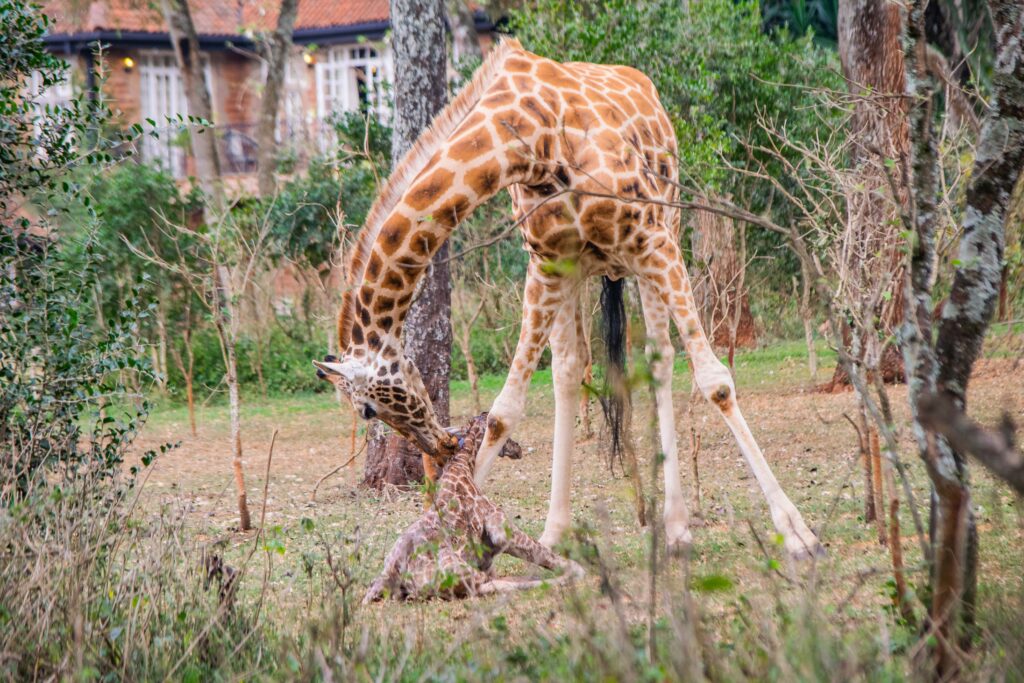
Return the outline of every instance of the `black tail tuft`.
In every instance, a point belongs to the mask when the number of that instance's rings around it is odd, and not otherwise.
[[[605,379],[601,397],[601,405],[611,436],[610,465],[618,461],[621,466],[625,445],[624,439],[628,438],[629,419],[631,410],[631,398],[626,369],[626,345],[627,321],[624,303],[625,279],[613,280],[606,276],[602,280],[601,303],[602,316],[601,330],[606,352]]]

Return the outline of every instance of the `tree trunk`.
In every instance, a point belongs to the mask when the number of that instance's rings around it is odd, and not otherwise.
[[[462,328],[459,335],[459,345],[466,363],[467,375],[471,390],[475,415],[479,414],[482,409],[479,391],[479,377],[472,351],[471,340],[472,329],[479,317],[486,303],[486,299],[482,298],[471,317],[467,320],[463,320]],[[462,308],[465,310],[464,301]]]
[[[965,456],[925,418],[928,404],[937,401],[955,412],[955,419],[964,417],[968,380],[981,349],[997,303],[1003,260],[1005,226],[1010,198],[1024,166],[1024,9],[1016,0],[990,0],[989,7],[997,39],[993,73],[992,107],[981,130],[967,193],[956,273],[934,345],[931,294],[937,224],[938,149],[934,128],[937,82],[928,69],[924,1],[918,0],[911,7],[907,46],[908,94],[917,101],[910,114],[913,131],[913,228],[916,238],[912,243],[911,274],[906,301],[906,322],[900,335],[908,370],[912,375],[909,396],[919,450],[934,488],[936,525],[931,619],[937,635],[932,664],[936,678],[957,678],[961,661],[956,652],[960,604],[969,618],[973,612],[973,603],[977,541],[970,508],[970,487]]]
[[[903,380],[902,364],[899,352],[891,347],[877,348],[877,337],[890,337],[902,321],[902,253],[899,249],[899,208],[907,197],[899,169],[908,152],[909,140],[905,105],[901,98],[905,81],[900,6],[887,0],[844,0],[839,4],[838,23],[839,53],[843,71],[852,94],[856,97],[850,131],[852,174],[847,191],[847,219],[846,234],[838,257],[845,301],[855,320],[853,331],[869,365],[869,369],[881,372],[886,382]],[[832,378],[832,387],[850,384],[845,371],[839,363]],[[893,197],[886,162],[896,164],[890,175],[898,196]]]
[[[886,522],[884,513],[883,466],[881,456],[878,430],[873,425],[869,425],[869,432],[868,437],[871,455],[871,461],[873,484],[873,497],[876,516],[876,524],[879,544],[884,546],[887,542]]]
[[[187,365],[183,360],[181,355],[176,346],[171,345],[171,352],[176,364],[184,379],[191,434],[194,438],[197,434],[194,395],[194,355],[191,345],[191,321],[186,318],[186,327],[183,332],[183,340],[186,350],[188,360]],[[186,316],[190,315],[190,311],[186,311]]]
[[[806,265],[801,260],[801,286],[799,310],[803,325],[808,357],[808,366],[811,382],[817,382],[818,362],[815,344],[813,321],[814,313],[811,296],[811,276]],[[797,291],[797,286],[794,278],[794,295]]]
[[[886,457],[882,464],[889,505],[889,537],[888,542],[894,575],[895,594],[894,599],[895,604],[905,622],[911,626],[917,624],[906,580],[902,549],[902,542],[899,518],[900,499],[894,474],[894,467],[890,458]]]
[[[743,285],[745,277],[745,258],[739,252],[737,245],[737,230],[733,220],[707,211],[694,211],[692,248],[694,260],[701,266],[704,276],[694,283],[694,295],[701,309],[705,330],[714,345],[732,350],[737,347],[750,348],[756,346],[757,336],[749,304],[749,298]]]
[[[482,60],[482,53],[472,11],[465,0],[445,0],[445,7],[452,37],[452,64],[457,68],[462,66],[470,60]]]
[[[256,137],[258,146],[258,191],[261,196],[266,197],[272,195],[276,189],[275,175],[277,142],[276,137],[278,115],[298,7],[298,0],[281,0],[276,30],[264,38],[262,52],[267,64],[267,72],[261,101],[261,105]]]
[[[236,345],[236,321],[233,309],[233,293],[230,273],[227,267],[217,263],[215,270],[217,300],[214,312],[214,319],[223,348],[226,372],[225,378],[229,393],[229,407],[232,450],[232,463],[240,516],[239,527],[240,531],[247,531],[251,529],[250,513],[248,508],[242,459],[243,455],[240,418],[240,398],[237,368]]]
[[[156,323],[158,339],[157,350],[156,356],[158,377],[157,382],[161,391],[166,392],[168,384],[168,366],[167,362],[168,344],[168,340],[166,324],[166,305],[161,301],[157,306],[156,311]]]
[[[191,343],[191,332],[189,331],[185,338],[186,351],[188,360],[187,367],[185,374],[187,404],[191,433],[193,437],[197,436],[197,430],[194,391],[194,352]]]
[[[447,98],[445,41],[442,0],[391,0],[390,9],[395,80],[393,86],[395,97],[395,108],[393,120],[392,163],[397,163],[445,104]],[[409,311],[404,330],[405,353],[419,370],[436,414],[442,424],[449,423],[449,385],[452,339],[450,316],[451,308],[451,281],[448,260],[449,248],[447,243],[439,249],[421,283],[418,296]],[[369,445],[364,480],[365,485],[378,488],[386,483],[403,485],[423,478],[422,456],[418,449],[397,435],[388,433],[380,423],[375,423]]]
[[[182,74],[183,86],[191,118],[213,123],[213,110],[209,91],[206,82],[198,38],[187,0],[162,0],[163,13],[168,27],[177,62]],[[223,209],[223,193],[220,185],[221,168],[214,130],[191,124],[190,129],[190,142],[196,165],[196,175],[203,190],[214,203],[215,208],[219,211]]]
[[[858,441],[865,486],[864,503],[864,523],[870,523],[876,521],[878,514],[874,489],[873,463],[870,444],[870,433],[871,429],[867,412],[863,407],[859,410],[860,424],[858,431]]]

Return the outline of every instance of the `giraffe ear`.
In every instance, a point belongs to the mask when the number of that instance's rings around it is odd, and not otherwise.
[[[341,377],[351,382],[359,375],[361,368],[355,363],[350,361],[346,362],[324,362],[313,360],[312,363],[317,369],[317,376],[322,379],[330,380],[333,377]]]

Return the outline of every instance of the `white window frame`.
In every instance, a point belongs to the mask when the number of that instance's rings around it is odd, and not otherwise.
[[[360,43],[330,46],[318,52],[315,67],[315,73],[318,117],[324,122],[333,113],[360,110],[361,102],[359,97],[360,73],[369,74],[371,86],[368,90],[368,108],[380,121],[385,122],[390,118],[390,109],[385,90],[385,84],[391,81],[392,68],[390,51],[384,45],[376,43]]]
[[[44,132],[43,127],[44,121],[48,127],[56,121],[64,121],[59,111],[69,107],[74,96],[72,81],[72,66],[69,61],[61,59],[64,65],[61,80],[48,87],[43,88],[43,74],[38,70],[31,71],[25,90],[27,97],[32,100],[35,116],[33,123],[34,138],[42,143]],[[44,142],[37,150],[37,156],[41,158],[47,158],[46,146]],[[63,136],[66,143],[73,138],[72,130],[66,130]],[[47,131],[51,134],[55,131]]]
[[[173,51],[163,50],[148,50],[139,53],[137,64],[140,81],[140,116],[145,124],[147,119],[153,119],[159,137],[155,138],[147,133],[143,138],[141,151],[144,159],[160,161],[177,178],[185,175],[186,149],[173,144],[172,136],[176,134],[178,127],[169,121],[180,117],[188,117],[188,102],[184,90],[184,80]],[[209,59],[203,55],[204,79],[213,103],[213,80]]]

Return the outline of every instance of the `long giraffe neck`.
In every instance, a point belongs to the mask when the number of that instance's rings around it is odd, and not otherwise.
[[[355,288],[354,317],[351,338],[353,347],[363,345],[372,352],[388,345],[397,346],[402,336],[402,328],[420,278],[424,275],[433,257],[461,219],[509,183],[503,182],[497,161],[493,162],[495,173],[486,181],[494,188],[487,193],[477,194],[455,180],[458,173],[448,169],[440,160],[427,168],[402,201],[386,219],[368,259],[362,282]]]
[[[528,143],[516,138],[516,121],[494,120],[479,109],[479,102],[507,56],[520,48],[516,41],[504,41],[480,68],[474,78],[422,136],[398,166],[369,215],[349,271],[349,281],[338,323],[340,345],[355,356],[375,356],[383,351],[388,359],[401,352],[402,328],[419,281],[433,257],[460,220],[508,185],[521,181],[531,172],[533,153]]]

